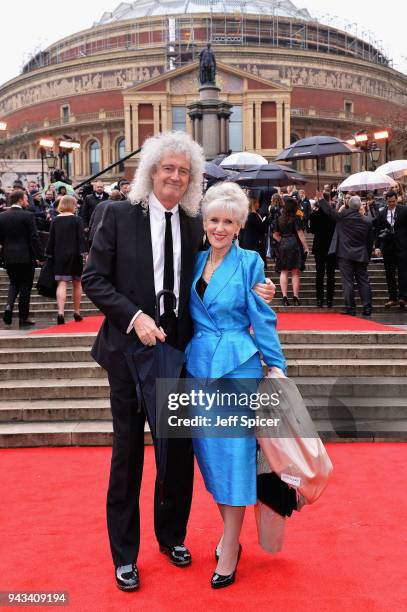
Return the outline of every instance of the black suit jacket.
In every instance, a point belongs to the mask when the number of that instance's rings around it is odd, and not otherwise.
[[[320,208],[336,222],[335,231],[330,245],[329,254],[334,254],[338,257],[362,263],[369,263],[374,241],[373,226],[371,219],[361,215],[358,210],[352,209],[346,209],[339,213],[330,207],[328,203],[324,200],[319,201]]]
[[[15,264],[27,264],[35,266],[35,260],[44,260],[44,255],[43,250],[36,227],[34,215],[26,210],[16,207],[11,207],[0,216],[0,243],[3,248],[3,259],[5,266]]]
[[[93,213],[97,205],[103,201],[108,199],[108,194],[104,191],[101,199],[98,199],[94,193],[86,196],[83,205],[81,206],[80,215],[83,220],[85,228],[89,227],[90,220]]]
[[[327,257],[335,229],[335,221],[320,208],[313,210],[310,215],[310,230],[314,235],[312,253],[318,257]]]
[[[109,203],[114,202],[111,200],[104,200],[97,205],[94,209],[89,223],[89,241],[92,242],[95,234],[102,220],[104,210]]]
[[[138,204],[134,205],[127,201],[110,203],[105,209],[101,225],[96,233],[82,278],[82,285],[87,295],[106,317],[93,346],[92,356],[104,368],[111,371],[117,371],[123,352],[140,343],[134,329],[128,334],[126,332],[132,318],[139,309],[154,318],[155,314],[155,299],[154,276],[150,223],[149,214]],[[202,244],[203,231],[201,218],[188,217],[180,208],[181,250],[181,269],[178,317],[178,349],[184,350],[192,335],[193,330],[188,305],[193,276],[195,255]]]
[[[380,238],[379,235],[384,229],[389,229],[391,232],[391,226],[387,219],[388,207],[386,206],[379,211],[375,225],[376,235],[376,247],[381,249],[384,255],[391,254],[402,256],[407,258],[407,206],[399,204],[397,204],[395,208],[394,227],[393,225],[394,234],[389,236],[386,238]]]
[[[265,236],[269,222],[267,217],[262,220],[256,212],[251,212],[248,216],[246,224],[244,228],[244,232],[243,245],[245,249],[249,249],[257,251],[259,248],[264,248],[265,242]]]

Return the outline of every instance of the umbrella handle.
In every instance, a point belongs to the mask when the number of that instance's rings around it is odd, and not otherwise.
[[[156,296],[155,311],[155,322],[158,328],[160,321],[160,305],[161,297],[166,294],[171,295],[173,301],[173,305],[172,307],[174,311],[176,307],[176,297],[173,291],[168,289],[162,289],[164,290],[159,291]]]

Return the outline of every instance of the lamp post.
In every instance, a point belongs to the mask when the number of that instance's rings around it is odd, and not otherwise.
[[[61,169],[63,165],[63,160],[65,157],[65,165],[66,177],[69,178],[69,155],[72,151],[80,148],[80,143],[72,139],[68,139],[68,137],[65,137],[65,140],[60,140],[58,144],[59,144],[60,155],[61,163]]]
[[[45,138],[41,138],[39,142],[40,147],[41,161],[41,185],[43,190],[45,186],[45,180],[44,161],[46,157],[46,149],[52,149],[54,145],[54,140]]]
[[[377,162],[379,161],[381,149],[377,146],[377,141],[386,140],[385,157],[387,163],[388,153],[388,147],[389,133],[386,129],[381,131],[378,131],[371,134],[364,132],[359,132],[355,134],[353,138],[346,141],[349,145],[358,147],[363,154],[364,152],[364,162],[365,170],[368,171],[368,160],[370,156],[371,164],[375,170],[375,167]]]

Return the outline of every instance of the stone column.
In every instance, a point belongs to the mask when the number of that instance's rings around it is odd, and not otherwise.
[[[284,147],[287,147],[290,143],[290,111],[291,107],[289,101],[285,101],[285,107],[284,128]]]
[[[124,109],[124,117],[125,139],[125,150],[126,154],[133,150],[132,141],[132,128],[131,124],[130,105],[126,105]]]
[[[276,109],[277,131],[277,148],[278,150],[282,150],[284,148],[283,143],[283,121],[282,102],[277,100],[276,105]]]
[[[135,150],[140,147],[139,146],[139,140],[138,119],[138,105],[139,104],[135,103],[132,106],[132,124],[133,146],[133,150]]]
[[[247,101],[243,107],[243,150],[253,150],[254,146],[253,137],[253,101]]]
[[[159,126],[159,104],[157,103],[153,103],[153,112],[154,130],[154,134],[155,134],[159,133],[160,129]]]
[[[109,134],[107,129],[103,129],[102,152],[102,168],[112,163],[111,160],[110,139]]]
[[[261,121],[261,102],[256,101],[255,106],[255,123],[256,145],[256,149],[259,153],[262,148],[261,133],[262,122]]]

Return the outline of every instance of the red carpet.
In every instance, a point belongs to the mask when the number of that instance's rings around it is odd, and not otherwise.
[[[69,591],[70,597],[69,610],[83,612],[132,611],[227,610],[289,612],[296,609],[300,612],[376,612],[407,609],[406,577],[407,573],[407,493],[403,477],[407,460],[407,446],[400,443],[328,444],[328,450],[334,465],[332,481],[319,501],[288,519],[284,550],[273,556],[263,553],[255,541],[255,528],[252,508],[248,509],[242,536],[243,552],[235,585],[218,593],[210,589],[209,580],[214,567],[213,550],[220,533],[220,521],[216,507],[205,490],[198,471],[187,542],[194,556],[192,567],[183,569],[172,567],[157,550],[152,527],[153,455],[151,447],[147,449],[141,504],[142,510],[142,539],[139,563],[142,587],[138,593],[122,593],[115,587],[105,525],[105,496],[110,458],[110,448],[12,449],[0,451],[2,502],[0,506],[1,569],[0,590],[27,591]]]
[[[279,331],[297,330],[302,331],[318,330],[323,331],[400,331],[400,329],[365,319],[334,313],[327,314],[311,313],[302,314],[300,313],[278,313],[278,327]],[[31,334],[70,333],[96,333],[99,329],[103,320],[103,316],[92,316],[90,317],[85,317],[82,322],[78,323],[71,321],[63,325],[54,325],[47,328],[33,331]]]

